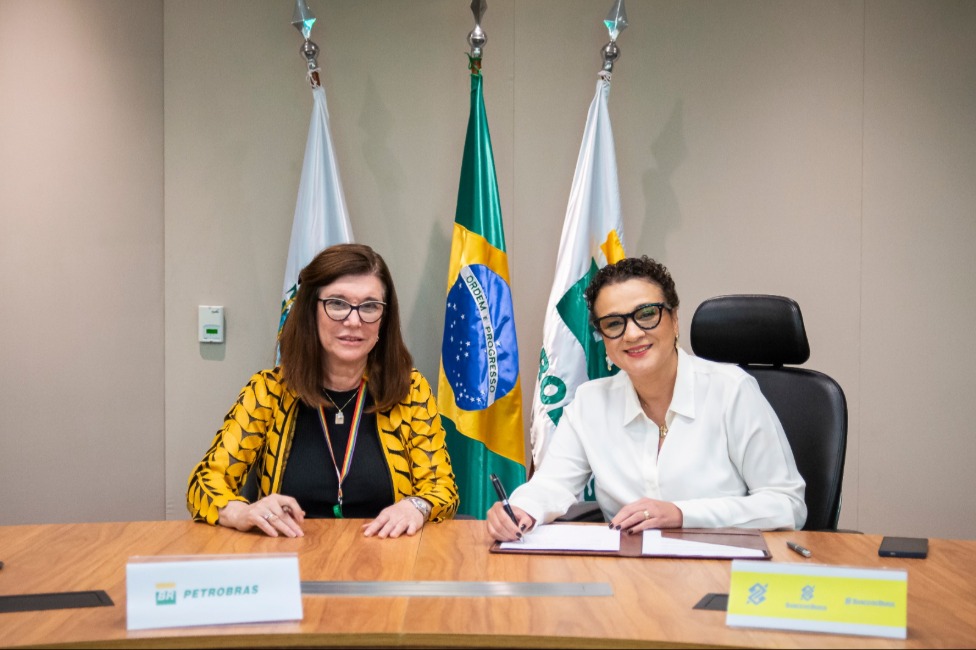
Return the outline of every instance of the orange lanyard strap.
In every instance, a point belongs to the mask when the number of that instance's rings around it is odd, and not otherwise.
[[[338,502],[332,509],[337,518],[342,518],[343,491],[342,486],[350,468],[355,449],[366,398],[366,382],[364,378],[360,384],[356,400],[353,417],[350,426],[350,431],[341,469],[337,462],[328,428],[324,407],[319,407],[319,417],[336,474],[339,488],[337,492]]]

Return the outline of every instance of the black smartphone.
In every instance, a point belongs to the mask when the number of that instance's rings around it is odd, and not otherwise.
[[[884,557],[917,558],[926,558],[928,550],[928,539],[924,538],[914,538],[885,536],[882,541],[878,551],[879,556]]]

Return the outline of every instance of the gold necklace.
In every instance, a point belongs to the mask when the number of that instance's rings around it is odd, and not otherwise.
[[[350,404],[352,400],[356,398],[358,391],[353,392],[353,394],[340,408],[336,399],[323,386],[322,390],[338,410],[334,418],[334,423],[338,425],[344,424],[344,414],[343,412],[344,408]]]
[[[659,436],[662,441],[665,439],[668,433],[668,427],[666,423],[659,425]],[[638,395],[639,402],[643,410],[648,408],[648,407],[645,401]]]

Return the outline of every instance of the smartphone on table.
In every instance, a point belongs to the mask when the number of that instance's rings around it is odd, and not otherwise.
[[[880,557],[917,558],[921,559],[927,557],[928,547],[928,539],[924,538],[917,538],[885,536],[880,544],[878,552]]]

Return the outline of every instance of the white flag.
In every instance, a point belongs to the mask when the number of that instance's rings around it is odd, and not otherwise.
[[[329,119],[325,93],[321,85],[312,89],[313,105],[285,272],[279,328],[280,332],[297,290],[298,274],[320,251],[329,246],[353,241],[352,231],[340,179],[329,127]]]
[[[555,276],[546,312],[539,372],[533,397],[530,432],[534,465],[539,467],[564,407],[573,399],[577,387],[587,380],[609,375],[603,343],[590,324],[583,292],[598,269],[625,257],[622,242],[622,224],[615,150],[607,103],[610,86],[609,80],[600,78],[588,114],[561,237]]]

